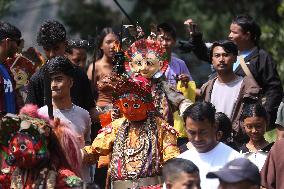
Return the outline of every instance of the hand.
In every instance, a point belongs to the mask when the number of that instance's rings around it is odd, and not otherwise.
[[[189,80],[189,76],[185,74],[180,74],[178,77],[178,79],[182,81],[183,82],[188,82]]]
[[[178,80],[182,81],[181,82],[181,86],[187,88],[188,86],[189,76],[184,74],[180,74],[178,77]]]
[[[186,25],[187,31],[188,32],[190,37],[194,36],[193,37],[201,34],[201,31],[200,31],[198,26],[197,23],[196,23],[191,19],[186,19],[188,20],[184,21],[184,25]]]
[[[95,122],[99,122],[99,113],[95,107],[93,107],[90,111],[91,122],[92,120],[93,124]]]

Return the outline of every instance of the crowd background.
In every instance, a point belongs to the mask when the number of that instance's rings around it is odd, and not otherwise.
[[[110,31],[101,36],[101,40],[95,40],[102,28],[111,26],[119,30],[123,24],[137,24],[148,34],[151,25],[166,22],[171,23],[177,28],[177,36],[168,24],[161,24],[156,28],[159,33],[158,37],[169,56],[168,60],[173,64],[172,43],[176,43],[175,53],[186,62],[189,72],[172,75],[174,79],[182,82],[195,81],[198,88],[204,83],[200,90],[196,90],[196,95],[207,102],[198,102],[182,114],[183,104],[192,104],[179,93],[172,93],[166,81],[159,80],[150,72],[143,72],[150,67],[156,70],[158,63],[149,66],[147,61],[145,65],[135,56],[127,50],[127,54],[137,66],[142,66],[138,70],[142,76],[158,83],[151,88],[152,96],[156,97],[155,106],[166,121],[175,127],[172,106],[176,105],[183,116],[189,142],[181,141],[186,151],[178,157],[191,160],[201,168],[200,175],[202,188],[209,188],[204,185],[204,179],[209,177],[205,175],[214,166],[214,162],[207,167],[207,162],[215,158],[218,151],[222,152],[224,159],[219,159],[222,164],[241,155],[218,141],[231,145],[240,147],[241,153],[250,158],[252,153],[259,154],[268,152],[273,144],[264,135],[266,128],[274,128],[276,108],[280,102],[281,85],[273,63],[268,55],[262,50],[255,56],[255,50],[251,51],[256,45],[266,49],[272,56],[276,63],[282,82],[284,73],[283,54],[284,31],[283,27],[284,5],[283,1],[255,2],[244,2],[220,1],[210,2],[200,1],[196,2],[178,1],[119,1],[129,15],[121,13],[117,7],[117,1],[104,1],[86,0],[82,1],[50,0],[37,1],[33,0],[12,1],[0,1],[1,20],[7,21],[21,28],[24,33],[23,37],[26,41],[25,45],[21,45],[21,36],[5,36],[3,32],[2,48],[7,50],[6,55],[14,50],[26,49],[31,46],[41,49],[51,63],[54,56],[68,56],[64,58],[72,68],[71,63],[79,66],[74,66],[74,80],[70,80],[68,90],[70,94],[58,97],[59,107],[56,103],[56,96],[52,96],[53,100],[53,107],[64,110],[71,105],[70,111],[76,110],[73,103],[83,107],[86,114],[90,113],[91,117],[88,116],[82,120],[87,120],[85,136],[90,135],[90,128],[97,128],[97,117],[93,101],[93,97],[87,76],[84,72],[88,68],[88,78],[95,84],[93,90],[102,95],[111,89],[107,88],[110,83],[107,76],[113,69],[119,73],[119,64],[112,66],[112,60],[117,58],[117,40],[121,34]],[[44,68],[53,65],[48,63],[42,66],[29,81],[26,103],[34,103],[41,107],[43,106],[43,86],[45,79]],[[211,65],[198,59],[190,52],[193,48],[180,48],[181,44],[192,45],[198,31],[201,31],[204,42],[210,42],[229,37],[232,41],[220,41],[212,43],[209,57],[207,51],[203,53],[200,59],[211,61]],[[215,120],[216,112],[226,113],[231,119],[231,127],[234,131],[225,131],[219,126],[216,135]],[[236,17],[231,24],[231,20],[236,14],[247,13],[254,17],[261,27],[262,33],[261,43],[258,43],[259,29],[253,25],[246,31],[244,25],[249,17],[243,16]],[[254,74],[259,86],[250,84],[255,84],[246,72],[240,61],[244,57],[246,52],[258,58],[256,62],[246,57]],[[277,150],[272,150],[262,172],[266,177],[275,172],[268,167],[276,167],[269,160],[273,159],[273,153]],[[112,102],[102,103],[98,94],[97,109],[98,113],[106,113]],[[261,105],[255,106],[259,93],[261,87],[266,98],[266,111]],[[84,53],[86,47],[89,47],[89,63],[96,61],[96,68],[85,64],[86,56],[76,56]],[[85,147],[84,155],[89,154],[95,157],[91,148],[96,148],[97,142],[94,142],[90,148]],[[245,72],[239,75],[232,65],[237,61]],[[218,77],[206,82],[213,66]],[[46,19],[57,19],[64,24],[54,21],[46,21],[38,31],[36,27]],[[9,105],[8,101],[13,96],[5,89],[5,103]],[[204,154],[208,156],[208,160],[199,162],[198,156]],[[60,106],[62,97],[67,98],[68,105]],[[90,144],[90,137],[85,137],[85,146]],[[6,82],[11,80],[4,74],[4,87]],[[184,22],[188,18],[192,18],[198,25],[194,25],[190,19]],[[227,89],[222,83],[234,86]],[[84,183],[92,182],[85,176]],[[242,29],[246,33],[238,33],[238,28]],[[37,45],[34,41],[37,30]],[[242,138],[243,134],[247,134],[249,138]],[[199,27],[201,30],[193,30],[193,27]],[[196,52],[199,46],[195,44],[194,48]],[[282,118],[278,118],[275,124],[283,126],[277,122]],[[229,136],[222,140],[222,135],[226,137],[226,132]],[[215,105],[216,110],[212,107],[209,102]],[[170,105],[163,104],[165,99]],[[203,119],[209,120],[209,126]],[[187,139],[180,135],[178,139]],[[204,141],[200,140],[200,136],[204,136]],[[79,90],[80,86],[87,91]],[[206,132],[198,133],[199,129]],[[60,60],[64,57],[54,57]],[[210,119],[206,117],[209,111]],[[70,40],[79,38],[84,40]],[[133,122],[142,120],[128,120]],[[176,146],[170,142],[169,146]],[[258,167],[262,167],[264,160]],[[85,172],[89,173],[89,166]],[[80,66],[86,69],[81,71]],[[77,118],[69,123],[76,122]],[[256,162],[260,159],[255,156]],[[114,154],[118,152],[115,147]],[[199,137],[194,137],[197,132]],[[116,181],[112,175],[112,181]],[[174,65],[171,69],[178,67]],[[220,95],[224,97],[221,101]],[[269,116],[265,117],[267,111]],[[49,114],[46,109],[45,114]]]
[[[210,42],[220,39],[227,38],[228,28],[232,17],[237,14],[248,13],[253,17],[260,26],[262,32],[260,46],[270,52],[278,67],[278,72],[281,78],[283,85],[284,77],[284,60],[281,51],[284,47],[284,2],[279,0],[261,1],[256,0],[248,1],[241,0],[237,2],[230,0],[226,1],[218,0],[210,2],[203,0],[196,1],[180,0],[170,1],[172,0],[145,0],[141,1],[137,0],[120,0],[119,2],[129,14],[133,21],[138,22],[147,31],[151,23],[161,23],[165,21],[173,24],[177,29],[177,37],[181,40],[187,38],[183,21],[190,17],[198,23],[203,33],[203,40]],[[129,25],[129,21],[126,18],[119,10],[114,1],[110,0],[105,1],[101,0],[75,0],[71,1],[65,0],[44,0],[40,1],[30,0],[1,0],[0,7],[0,18],[6,20],[22,29],[23,35],[26,40],[26,49],[28,45],[37,47],[34,39],[32,40],[37,27],[43,20],[52,18],[61,20],[67,28],[67,33],[73,37],[77,38],[88,39],[97,35],[98,31],[107,26],[119,26],[122,22]],[[207,81],[207,77],[211,71],[209,64],[205,63],[200,64],[200,60],[197,59],[193,53],[182,53],[176,49],[176,53],[184,60],[188,66],[193,78],[199,86]],[[27,23],[24,18],[29,18],[31,14],[36,14],[35,18],[38,23]],[[23,29],[22,25],[29,25],[30,31]],[[30,38],[25,36],[30,34]],[[92,54],[92,49],[89,53]]]

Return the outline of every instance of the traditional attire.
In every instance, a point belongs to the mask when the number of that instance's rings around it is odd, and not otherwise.
[[[112,185],[115,189],[138,188],[158,188],[162,183],[161,178],[159,177],[162,165],[166,161],[179,155],[179,150],[176,145],[177,133],[174,128],[160,118],[153,114],[153,106],[151,102],[146,100],[151,95],[149,92],[148,97],[142,95],[143,87],[134,84],[136,82],[127,82],[123,83],[118,83],[119,89],[115,88],[116,91],[121,89],[119,99],[122,99],[121,103],[116,102],[116,103],[125,117],[113,121],[110,125],[103,128],[91,145],[84,148],[84,161],[91,163],[96,163],[100,155],[110,155],[111,158],[109,171],[111,176]],[[147,116],[144,112],[146,108],[147,112]],[[141,115],[137,114],[141,111]]]
[[[26,105],[21,111],[19,115],[8,114],[2,118],[0,130],[0,143],[2,156],[6,163],[1,165],[0,184],[0,188],[6,189],[10,188],[19,189],[36,189],[41,188],[48,189],[61,188],[65,189],[72,188],[81,188],[82,184],[82,180],[77,176],[80,176],[81,161],[80,150],[77,144],[77,137],[67,126],[63,125],[57,120],[51,124],[48,121],[37,114],[37,108],[31,105]]]
[[[144,77],[147,82],[148,87],[151,88],[151,92],[154,99],[154,104],[156,108],[156,112],[165,120],[171,125],[174,125],[174,120],[173,113],[178,110],[182,114],[187,107],[193,103],[184,97],[181,93],[177,91],[175,86],[171,86],[168,82],[165,76],[165,73],[168,67],[168,62],[166,50],[164,49],[158,41],[150,39],[141,39],[134,42],[126,52],[125,69],[130,76],[135,79],[136,78]]]

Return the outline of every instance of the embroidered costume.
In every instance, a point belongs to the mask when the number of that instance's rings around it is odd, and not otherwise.
[[[115,93],[116,99],[115,104],[123,114],[123,117],[114,121],[109,125],[102,129],[91,145],[84,148],[84,161],[91,163],[95,163],[101,155],[111,155],[110,168],[110,172],[112,184],[114,189],[135,188],[158,188],[162,182],[158,175],[164,162],[179,155],[179,151],[176,145],[177,133],[171,126],[153,113],[154,109],[150,92],[143,86],[144,82],[140,82],[129,79],[122,78],[115,88]]]
[[[162,46],[157,40],[147,39],[141,39],[134,42],[126,52],[125,69],[132,78],[139,78],[143,77],[147,82],[148,87],[151,88],[151,92],[154,99],[154,103],[156,110],[163,119],[167,121],[170,125],[174,125],[173,113],[178,110],[182,114],[187,107],[193,103],[187,99],[168,83],[166,79],[164,74],[168,66],[168,62],[166,50]]]
[[[8,114],[2,118],[0,130],[0,143],[2,158],[0,181],[0,188],[29,189],[33,189],[44,188],[48,189],[61,188],[65,189],[70,188],[81,188],[82,181],[78,176],[82,175],[79,171],[81,166],[81,156],[77,141],[77,136],[66,126],[62,124],[57,120],[51,123],[37,114],[37,108],[32,105],[26,105],[21,111],[19,115]]]

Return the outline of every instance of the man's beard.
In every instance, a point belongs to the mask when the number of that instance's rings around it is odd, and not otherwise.
[[[17,49],[14,49],[10,47],[7,51],[7,57],[13,58],[17,51]]]

